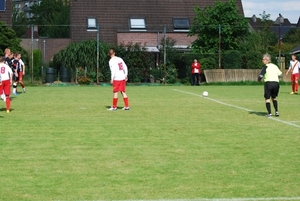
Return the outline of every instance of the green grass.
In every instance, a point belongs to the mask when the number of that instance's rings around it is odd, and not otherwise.
[[[265,111],[263,95],[263,86],[202,86],[198,87],[184,86],[131,86],[127,89],[131,108],[130,112],[120,110],[113,112],[105,110],[111,103],[112,91],[111,87],[88,86],[84,87],[27,87],[28,93],[13,97],[11,114],[5,114],[3,102],[0,108],[1,136],[0,145],[0,200],[106,200],[145,199],[190,199],[197,198],[300,197],[300,129],[262,116]],[[280,120],[287,121],[300,125],[299,105],[300,95],[289,95],[290,86],[282,86],[279,98]],[[205,89],[210,93],[208,97],[230,104],[250,109],[256,112],[249,112],[216,103],[208,99],[179,92],[174,89],[201,95]],[[119,106],[123,107],[123,101],[119,98]]]

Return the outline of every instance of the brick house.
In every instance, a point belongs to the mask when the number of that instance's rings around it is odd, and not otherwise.
[[[144,46],[149,47],[149,51],[156,51],[154,47],[158,47],[163,36],[164,25],[166,25],[166,32],[167,36],[175,40],[178,48],[187,48],[196,37],[186,37],[195,15],[194,10],[195,5],[201,8],[213,5],[216,1],[186,0],[133,0],[123,1],[113,0],[109,1],[93,0],[70,0],[71,36],[72,41],[78,41],[96,38],[96,32],[87,31],[87,28],[93,29],[97,32],[97,24],[99,24],[100,36],[100,40],[110,44],[131,43],[140,43]],[[237,0],[237,7],[242,15],[243,9],[241,0]],[[227,0],[221,0],[221,2],[227,2]],[[90,27],[88,27],[88,21]]]
[[[0,21],[4,22],[9,26],[11,27],[12,21],[12,0],[2,0],[4,1],[0,1]]]

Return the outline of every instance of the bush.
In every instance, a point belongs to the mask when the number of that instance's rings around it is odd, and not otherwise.
[[[175,66],[176,65],[170,64],[172,65],[168,65],[166,68],[166,83],[173,84],[177,82],[177,79],[178,75],[177,70]]]
[[[216,59],[212,57],[208,57],[200,59],[201,68],[202,72],[204,70],[212,69],[216,69],[218,64],[217,63]]]
[[[241,52],[236,50],[228,50],[230,51],[225,51],[222,60],[222,67],[225,69],[238,69],[242,68],[242,62],[243,64],[242,56]]]
[[[244,58],[245,68],[248,69],[257,69],[261,68],[262,64],[261,60],[262,56],[263,55],[259,52],[253,51],[249,51],[245,53]]]
[[[163,70],[160,68],[155,68],[150,70],[150,76],[151,74],[154,78],[154,80],[156,80],[160,79],[160,81],[163,77]]]

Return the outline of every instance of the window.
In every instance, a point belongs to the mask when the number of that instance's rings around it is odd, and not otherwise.
[[[6,0],[0,0],[0,11],[5,11],[6,7]]]
[[[145,18],[130,18],[130,29],[146,29],[146,27]]]
[[[175,30],[189,30],[190,26],[189,18],[173,18],[173,25]]]
[[[87,20],[87,31],[97,31],[97,21],[95,17],[88,17]]]
[[[19,10],[21,8],[21,4],[20,3],[16,3],[15,6],[15,8]]]

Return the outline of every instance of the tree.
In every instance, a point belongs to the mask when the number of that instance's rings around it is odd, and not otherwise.
[[[274,23],[270,18],[270,14],[266,14],[266,13],[264,10],[262,14],[258,14],[262,17],[258,21],[258,22],[260,25],[258,28],[258,33],[260,36],[262,40],[262,46],[265,51],[269,50],[269,47],[275,45],[277,42],[277,38],[275,33],[270,28]]]
[[[9,48],[14,52],[23,50],[20,45],[21,40],[18,38],[15,31],[7,26],[7,25],[0,21],[0,49],[3,51],[5,48]]]
[[[29,20],[26,18],[26,14],[23,12],[21,12],[17,9],[16,8],[14,4],[13,6],[12,24],[12,28],[16,33],[16,34],[19,38],[23,37],[26,33],[28,24],[29,24]]]
[[[70,8],[69,4],[67,0],[55,0],[57,1],[49,0],[44,0],[39,4],[35,4],[30,7],[31,8],[31,12],[33,15],[32,20],[31,18],[31,23],[35,25],[39,25],[38,30],[40,36],[45,36],[53,38],[66,38],[70,36]]]
[[[239,47],[240,42],[243,37],[249,33],[247,20],[239,13],[234,0],[230,0],[224,3],[218,1],[211,7],[209,6],[203,9],[199,7],[195,7],[196,16],[193,21],[191,29],[189,33],[190,36],[199,36],[192,44],[193,49],[203,53],[204,52],[209,52],[214,53],[218,52],[219,46],[219,31],[221,31],[221,43],[222,51],[236,49]]]
[[[18,38],[14,30],[10,28],[4,23],[0,21],[0,54],[1,52],[3,53],[6,48],[10,48],[12,52],[20,52],[22,55],[22,60],[26,63],[28,63],[28,53],[20,46],[21,39]]]
[[[300,33],[300,29],[298,28],[291,28],[284,36],[282,40],[283,44],[284,43],[294,44],[295,47],[299,45],[300,41],[299,43]]]

